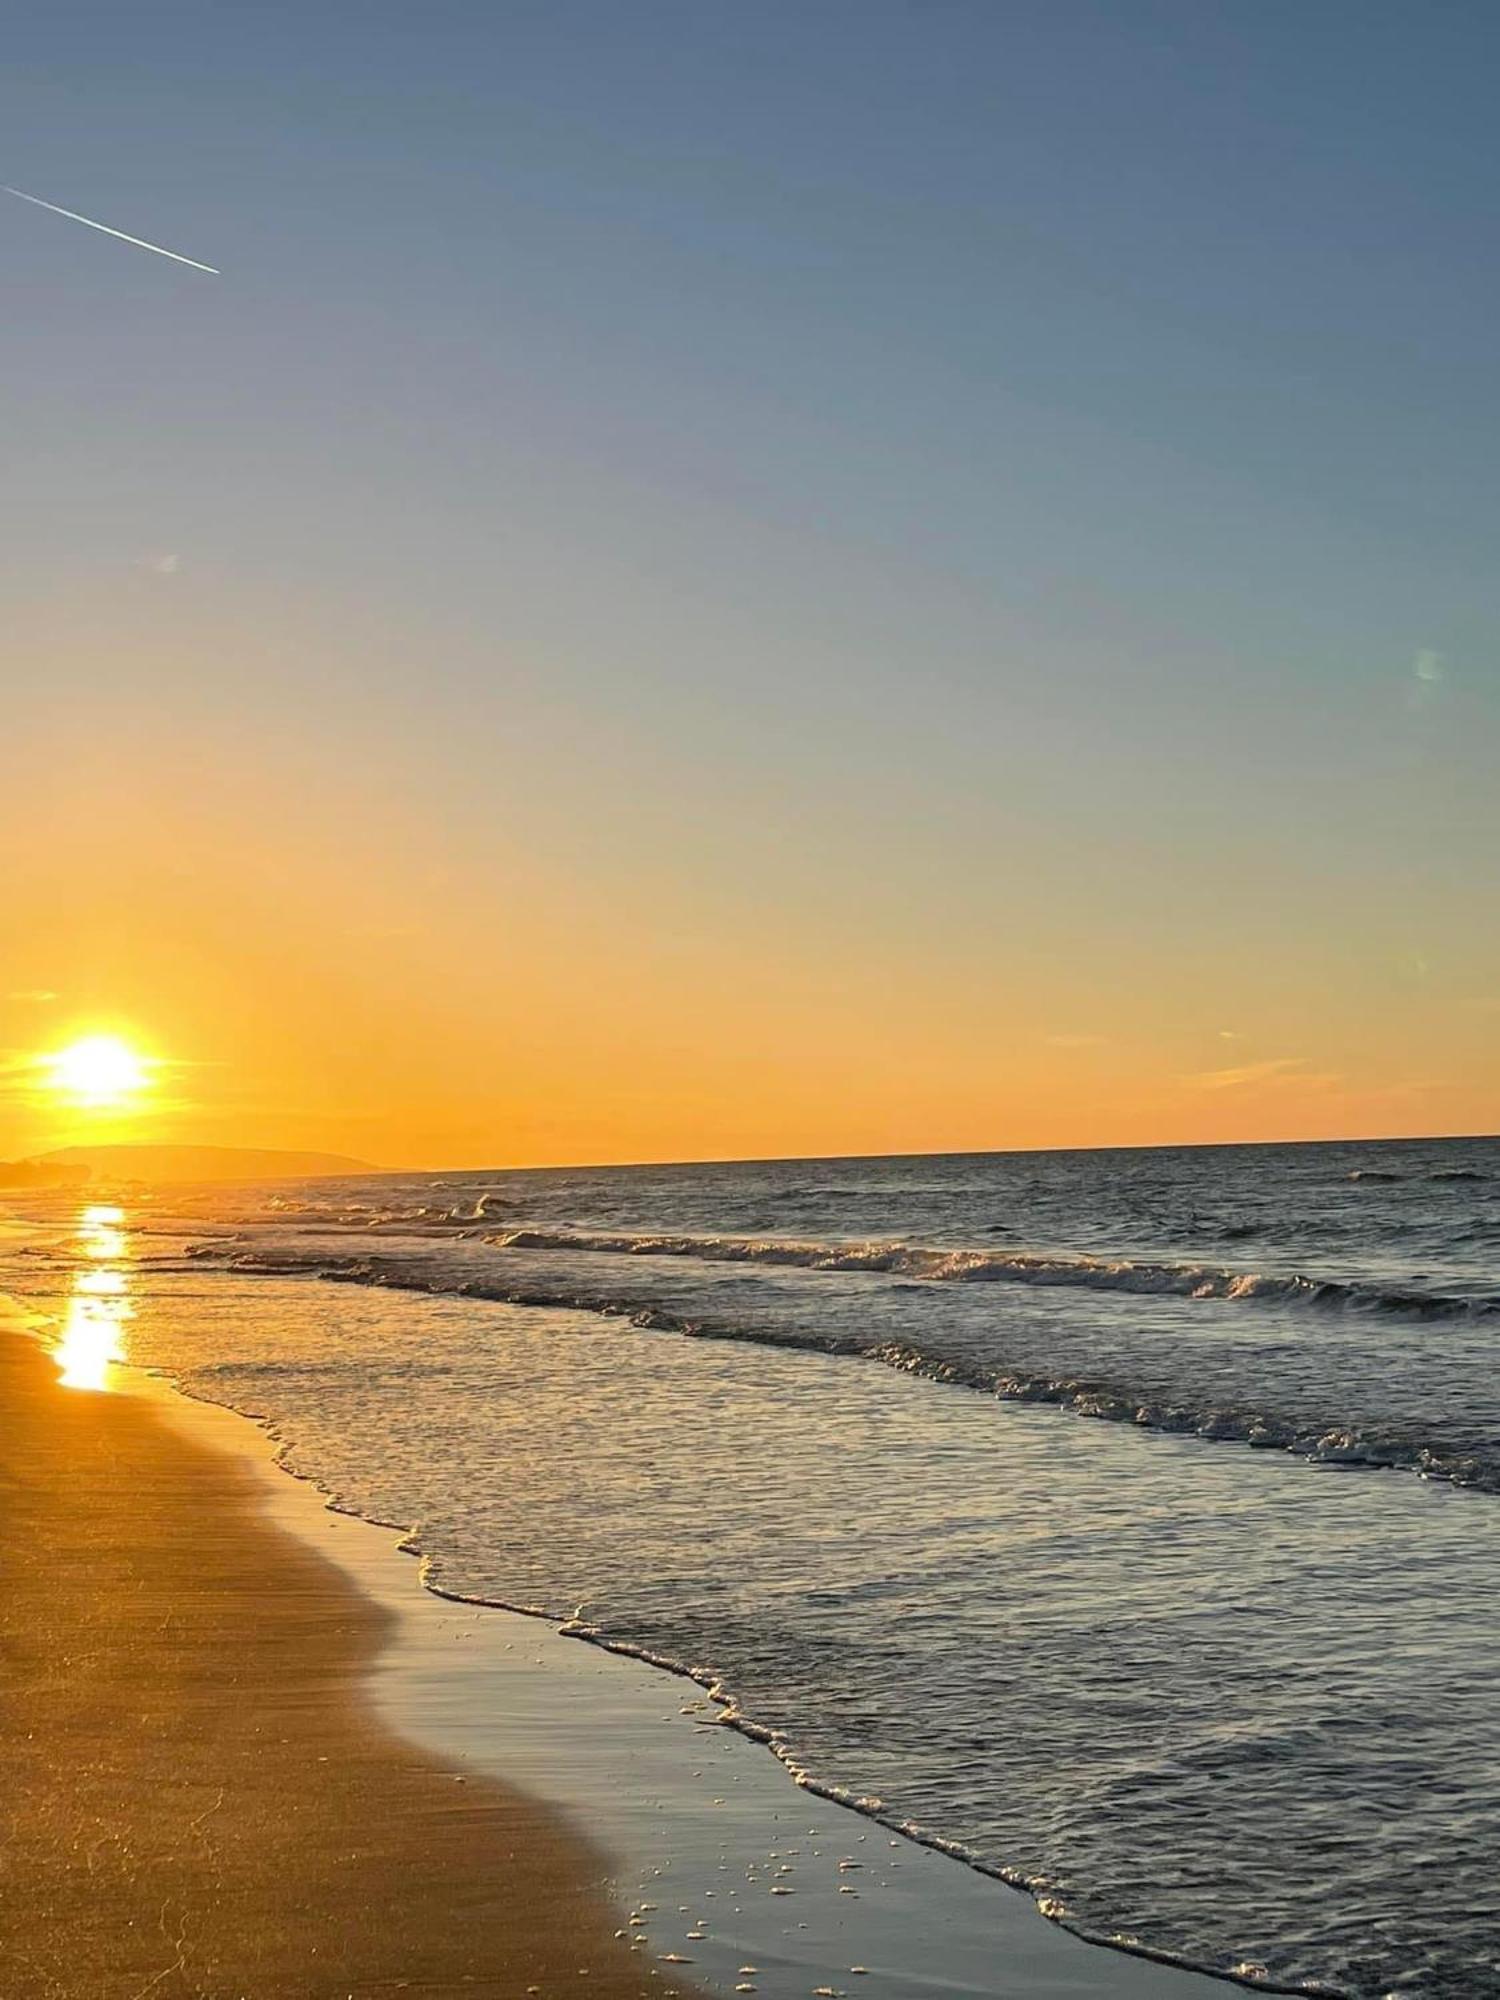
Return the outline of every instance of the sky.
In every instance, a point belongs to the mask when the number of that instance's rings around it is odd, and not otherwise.
[[[1500,1126],[1500,576],[1496,12],[1490,5],[1281,0],[722,0],[19,3],[7,12],[0,181],[217,268],[212,277],[0,194],[5,465],[0,516],[0,1157],[101,1138],[326,1148],[401,1167],[1496,1131]],[[124,1120],[34,1089],[32,1056],[104,1031],[157,1058],[156,1085]]]

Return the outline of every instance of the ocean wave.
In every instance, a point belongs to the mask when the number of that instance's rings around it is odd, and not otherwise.
[[[357,1202],[331,1202],[273,1196],[266,1207],[280,1228],[401,1233],[458,1230],[488,1223],[521,1206],[520,1201],[492,1190],[459,1204],[397,1204],[380,1206]]]
[[[1001,1283],[1114,1291],[1143,1295],[1391,1314],[1420,1319],[1500,1317],[1500,1296],[1472,1297],[1408,1287],[1387,1287],[1356,1280],[1232,1270],[1203,1264],[946,1248],[897,1242],[834,1243],[732,1237],[601,1233],[522,1226],[483,1238],[496,1249],[673,1258],[903,1277],[938,1283]]]
[[[1012,1367],[1001,1358],[975,1359],[906,1340],[870,1338],[839,1329],[766,1325],[754,1319],[688,1314],[670,1305],[569,1285],[508,1284],[502,1274],[461,1276],[423,1263],[375,1256],[345,1257],[257,1249],[244,1240],[220,1238],[193,1246],[188,1255],[218,1262],[246,1276],[310,1276],[325,1281],[476,1300],[526,1309],[586,1312],[617,1319],[641,1329],[698,1339],[739,1342],[875,1361],[904,1373],[1010,1400],[1055,1406],[1073,1415],[1212,1442],[1283,1452],[1318,1462],[1356,1468],[1407,1472],[1489,1493],[1500,1493],[1500,1444],[1460,1442],[1387,1425],[1350,1421],[1330,1411],[1316,1417],[1266,1406],[1202,1399],[1189,1390],[1174,1397],[1106,1377]]]

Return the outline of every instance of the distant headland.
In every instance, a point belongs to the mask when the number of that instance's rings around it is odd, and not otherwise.
[[[117,1144],[67,1147],[29,1159],[0,1164],[0,1187],[28,1189],[81,1184],[92,1180],[157,1182],[247,1181],[363,1175],[379,1171],[368,1162],[336,1154],[283,1150],[181,1145]]]

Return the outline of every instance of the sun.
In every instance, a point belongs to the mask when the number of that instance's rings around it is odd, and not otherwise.
[[[97,1033],[80,1039],[60,1050],[39,1058],[49,1088],[81,1105],[103,1108],[125,1105],[150,1086],[152,1063],[117,1036]]]

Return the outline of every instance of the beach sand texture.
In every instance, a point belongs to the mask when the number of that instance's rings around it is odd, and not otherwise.
[[[461,1779],[390,1732],[370,1713],[363,1685],[388,1619],[315,1552],[264,1520],[254,1472],[176,1435],[141,1399],[60,1388],[46,1356],[26,1338],[0,1338],[0,1616],[5,1692],[0,1728],[0,1989],[6,2000],[346,1999],[350,1995],[590,1994],[624,2000],[686,1987],[641,1963],[616,1937],[599,1858],[535,1803],[484,1779]]]

